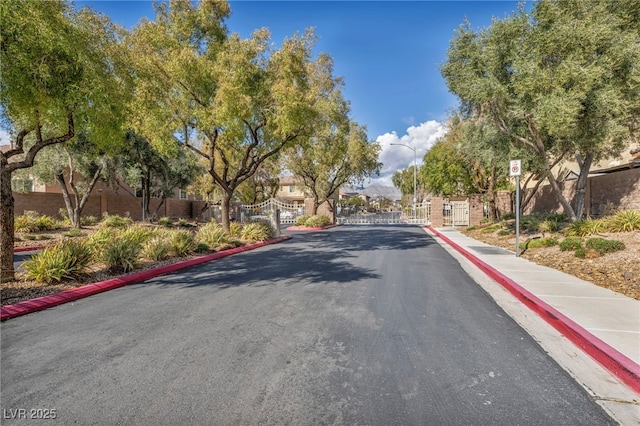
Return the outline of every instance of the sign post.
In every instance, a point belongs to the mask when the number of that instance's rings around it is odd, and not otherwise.
[[[519,257],[519,237],[520,231],[519,227],[520,217],[520,186],[521,164],[521,160],[510,160],[510,176],[515,176],[516,180],[516,209],[515,216],[516,220],[515,224],[516,232],[516,257]]]

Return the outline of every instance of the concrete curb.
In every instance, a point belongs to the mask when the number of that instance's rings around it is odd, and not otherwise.
[[[331,224],[333,225],[329,225],[322,227],[311,227],[297,226],[293,226],[286,228],[286,230],[291,231],[316,231],[320,230],[329,229],[338,226],[337,224]]]
[[[14,248],[14,253],[24,252],[29,251],[35,251],[40,250],[44,248],[44,246],[35,246],[31,247],[22,247]]]
[[[476,257],[432,227],[427,226],[428,230],[464,256],[491,278],[507,290],[530,309],[536,313],[543,319],[611,373],[618,378],[636,393],[640,394],[640,366],[632,360],[592,334],[557,310],[543,301],[497,270]]]
[[[0,321],[4,321],[15,317],[24,315],[83,298],[130,284],[146,280],[157,276],[166,274],[197,265],[261,247],[281,242],[290,239],[290,235],[277,238],[231,249],[153,269],[86,285],[76,288],[6,306],[0,307]]]

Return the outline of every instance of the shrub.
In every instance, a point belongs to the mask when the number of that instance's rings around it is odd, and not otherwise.
[[[550,247],[558,245],[558,240],[554,238],[538,238],[528,241],[530,242],[519,245],[523,249],[529,249],[543,247]]]
[[[100,225],[103,228],[125,228],[133,223],[133,219],[126,217],[122,217],[118,215],[107,215],[102,221]]]
[[[557,219],[553,218],[549,218],[542,221],[538,224],[538,230],[541,232],[549,232],[549,233],[558,231],[559,227],[559,224]]]
[[[310,218],[309,217],[308,215],[299,215],[295,222],[296,227],[297,226],[305,226],[306,221]]]
[[[506,213],[501,216],[502,220],[510,220],[515,219],[516,215],[515,213],[509,212],[511,213]]]
[[[141,255],[145,258],[154,261],[158,261],[163,259],[167,257],[171,251],[171,247],[170,243],[165,236],[159,235],[155,235],[149,240],[141,251]]]
[[[194,226],[185,219],[184,218],[180,218],[177,223],[177,226],[189,228]]]
[[[21,215],[14,218],[14,232],[27,233],[34,232],[35,230],[34,222],[32,218],[26,215]]]
[[[229,236],[237,238],[241,237],[242,233],[242,225],[238,222],[232,222],[231,221],[230,226]]]
[[[584,259],[586,256],[588,251],[584,247],[580,247],[575,250],[575,257],[582,259]]]
[[[202,226],[198,232],[197,237],[198,241],[202,243],[206,243],[210,247],[215,247],[225,243],[229,242],[229,236],[224,230],[221,225],[215,222],[210,222],[203,226]]]
[[[581,238],[573,237],[566,237],[561,243],[560,241],[559,247],[561,251],[574,251],[582,247],[582,240]]]
[[[466,228],[467,230],[468,231],[472,231],[477,229],[477,226],[470,226]]]
[[[275,233],[272,227],[268,223],[264,222],[253,222],[244,226],[242,232],[241,238],[245,240],[253,242],[258,241],[262,241],[270,239]]]
[[[73,238],[74,237],[86,236],[85,235],[87,234],[76,228],[74,228],[63,234],[64,236]]]
[[[568,236],[586,237],[587,236],[606,231],[608,227],[607,225],[607,221],[602,219],[593,219],[590,218],[582,220],[578,220],[570,225],[565,230],[565,235]]]
[[[105,228],[99,230],[95,232],[88,238],[87,243],[93,254],[95,258],[100,258],[102,252],[108,243],[112,241],[117,238],[118,231],[112,228]]]
[[[323,215],[314,215],[310,217],[305,221],[304,226],[311,227],[321,227],[329,225],[331,222],[329,218],[327,216]]]
[[[34,240],[38,239],[37,238],[35,235],[25,234],[27,235],[23,235],[23,239],[31,241]]]
[[[187,256],[195,251],[197,247],[197,245],[194,234],[188,231],[180,230],[171,233],[169,238],[171,249],[174,254],[181,257]]]
[[[509,235],[513,233],[513,231],[505,229],[503,229],[498,232],[499,237],[500,236],[504,236]]]
[[[60,223],[49,216],[35,216],[36,212],[26,212],[26,214],[14,218],[14,232],[26,233],[53,230],[60,228]]]
[[[56,220],[48,216],[40,216],[35,219],[35,225],[38,231],[46,231],[58,229],[60,226]]]
[[[598,237],[594,237],[587,240],[585,244],[586,248],[596,250],[602,255],[613,252],[626,249],[623,242],[616,240],[609,240],[602,238]]]
[[[158,225],[168,228],[171,228],[173,225],[172,220],[168,217],[162,217],[158,219]]]
[[[120,237],[123,238],[130,239],[141,245],[145,244],[154,234],[153,229],[145,226],[137,225],[132,225],[127,228],[121,232]]]
[[[80,218],[80,224],[83,226],[93,226],[97,224],[98,223],[98,219],[94,216],[88,215],[90,216],[84,216]]]
[[[627,232],[635,230],[640,230],[640,210],[624,210],[618,212],[613,216],[609,220],[609,229],[613,232]]]
[[[494,224],[492,225],[487,227],[481,230],[481,233],[491,233],[501,228],[501,225],[499,224]]]
[[[54,247],[46,248],[23,264],[27,276],[37,281],[48,283],[65,279],[74,279],[83,274],[91,259],[91,252],[89,247],[81,241],[73,240],[64,240]]]
[[[141,250],[141,244],[132,239],[121,236],[107,242],[103,249],[101,258],[111,272],[128,272],[134,269],[137,260]]]

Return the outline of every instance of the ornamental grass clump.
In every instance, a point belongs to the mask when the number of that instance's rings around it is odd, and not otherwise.
[[[100,226],[103,228],[125,228],[133,224],[133,220],[130,218],[117,215],[106,215],[106,217],[101,221]]]
[[[198,247],[195,236],[192,232],[184,230],[180,230],[169,233],[169,242],[171,247],[171,251],[177,256],[181,257],[185,257],[195,252]]]
[[[329,225],[331,221],[327,216],[323,215],[314,215],[310,217],[305,221],[304,226],[311,227],[321,227]]]
[[[611,232],[628,232],[636,230],[640,230],[640,210],[623,210],[618,212],[613,216],[609,217],[608,223],[608,227]]]
[[[272,238],[275,233],[271,225],[265,222],[253,222],[244,226],[242,230],[241,239],[252,242],[259,241],[264,241]]]
[[[111,272],[128,272],[134,269],[142,248],[141,244],[135,240],[129,237],[126,237],[121,234],[114,239],[107,242],[103,247],[101,255],[101,259]]]
[[[608,229],[608,221],[604,219],[596,219],[588,218],[583,220],[578,220],[567,227],[564,232],[566,236],[580,237],[584,237],[602,232],[606,232]]]
[[[42,251],[23,264],[27,277],[37,281],[47,283],[58,282],[67,279],[75,279],[84,274],[92,258],[89,246],[82,241],[65,239],[57,245],[52,247],[43,249]]]
[[[295,226],[305,226],[306,221],[310,218],[309,217],[308,215],[301,215],[297,217],[295,222]]]
[[[197,235],[197,239],[199,242],[207,244],[210,247],[216,247],[227,243],[231,240],[229,236],[221,225],[215,222],[210,222],[200,228]]]
[[[159,261],[164,259],[168,257],[171,252],[171,244],[167,237],[168,236],[157,234],[147,241],[142,249],[141,254],[144,258],[154,261]]]

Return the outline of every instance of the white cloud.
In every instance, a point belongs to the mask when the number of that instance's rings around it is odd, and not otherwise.
[[[391,177],[395,171],[409,167],[414,164],[414,155],[413,150],[402,146],[394,146],[391,144],[402,144],[416,149],[416,161],[419,168],[422,163],[422,159],[427,151],[434,145],[436,141],[446,133],[446,128],[444,124],[434,120],[430,120],[416,126],[412,126],[407,129],[406,134],[400,137],[394,132],[378,136],[376,140],[381,145],[380,160],[383,164],[379,177],[371,180],[370,184],[378,184],[388,186],[392,186]]]

